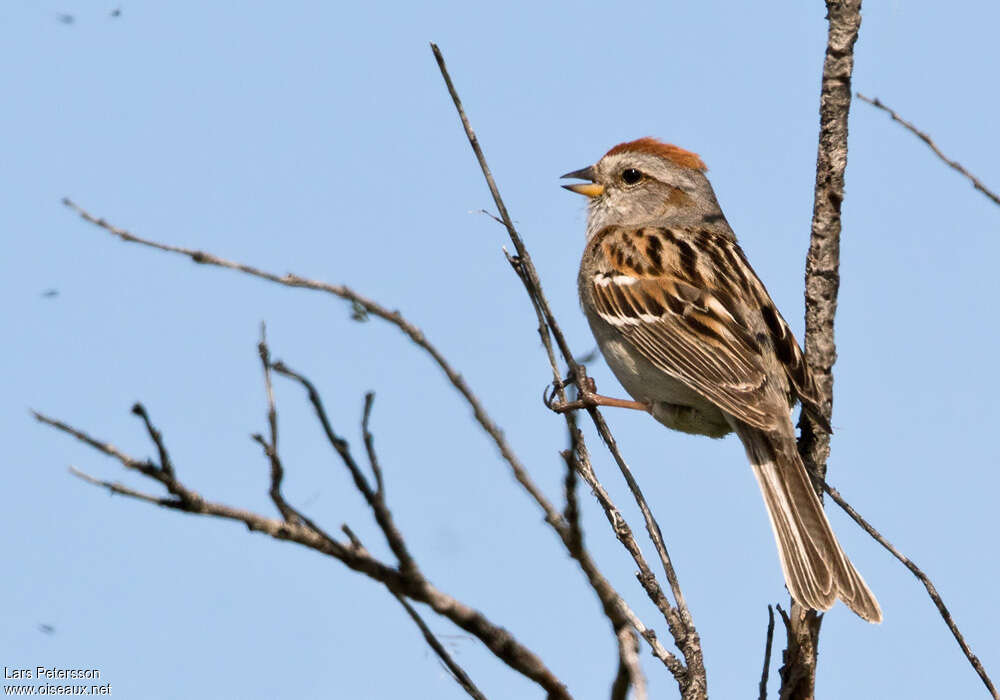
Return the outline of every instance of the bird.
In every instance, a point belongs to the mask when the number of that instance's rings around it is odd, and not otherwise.
[[[742,443],[763,496],[776,544],[786,586],[793,600],[806,609],[828,611],[838,598],[860,617],[875,624],[883,620],[877,600],[840,546],[797,450],[791,411],[797,400],[822,431],[833,432],[822,410],[818,385],[793,334],[740,247],[706,175],[707,168],[697,154],[648,136],[614,146],[595,164],[561,176],[586,181],[562,186],[589,199],[586,240],[577,281],[581,306],[608,366],[633,400],[605,397],[585,388],[577,400],[556,409],[601,405],[645,410],[669,429],[716,438],[735,433]]]

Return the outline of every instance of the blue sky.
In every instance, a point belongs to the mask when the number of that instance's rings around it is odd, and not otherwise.
[[[459,368],[549,495],[560,494],[564,424],[539,403],[548,374],[530,306],[502,254],[505,231],[476,210],[492,205],[427,46],[440,44],[503,194],[576,353],[594,347],[574,293],[584,222],[583,202],[558,188],[558,174],[589,164],[618,141],[651,134],[701,153],[728,219],[786,318],[801,338],[803,265],[812,206],[819,82],[826,28],[822,2],[737,3],[248,3],[130,2],[112,19],[113,3],[8,1],[1,6],[0,217],[5,253],[0,259],[4,327],[3,478],[0,665],[98,667],[118,698],[463,697],[386,591],[316,553],[249,534],[243,526],[180,515],[108,495],[69,476],[66,466],[147,488],[120,466],[29,419],[29,407],[58,416],[141,457],[152,453],[131,404],[141,399],[165,435],[181,479],[207,497],[269,514],[266,462],[248,435],[265,429],[265,401],[255,345],[260,321],[267,321],[272,352],[320,386],[335,426],[357,446],[363,392],[376,391],[373,425],[392,507],[429,579],[519,635],[582,698],[605,698],[615,667],[614,644],[595,598],[436,367],[386,324],[352,322],[347,304],[119,243],[59,206],[63,195],[139,235],[350,286],[407,315]],[[996,491],[999,486],[995,363],[1000,211],[879,111],[857,103],[851,114],[830,482],[930,574],[985,667],[1000,675]],[[661,523],[702,639],[714,698],[756,693],[768,603],[787,601],[766,517],[739,443],[672,434],[645,416],[609,411],[609,420]],[[854,88],[884,100],[934,135],[942,149],[1000,188],[993,47],[1000,8],[987,2],[895,2],[867,3],[857,53]],[[819,684],[824,697],[986,697],[983,689],[917,581],[835,508],[830,516],[847,551],[880,599],[886,622],[874,628],[837,606],[823,622]],[[287,497],[333,531],[346,521],[376,554],[389,555],[362,501],[327,447],[298,386],[276,382]],[[493,660],[476,640],[428,614],[432,627],[489,698],[538,697],[536,688]],[[607,573],[645,621],[666,636],[596,504],[584,499],[588,542]],[[635,527],[641,522],[611,462],[593,441],[597,472]],[[653,697],[672,697],[673,679],[646,655]],[[620,391],[601,362],[592,371],[602,392]]]

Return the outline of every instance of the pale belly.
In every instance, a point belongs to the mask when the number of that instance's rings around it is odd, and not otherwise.
[[[733,431],[725,414],[711,402],[690,388],[685,383],[670,376],[655,366],[641,355],[610,325],[598,318],[591,320],[591,327],[600,348],[610,368],[624,388],[635,400],[652,404],[652,414],[658,421],[675,430],[714,437],[721,437]]]

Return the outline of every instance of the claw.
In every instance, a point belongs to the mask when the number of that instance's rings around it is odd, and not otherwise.
[[[556,397],[558,392],[572,385],[576,382],[574,370],[571,370],[564,379],[554,381],[543,389],[543,402],[548,409],[561,413],[571,409],[565,408],[570,402],[557,402]],[[593,393],[595,388],[593,382],[586,374],[585,369],[581,367],[582,381],[585,386]]]

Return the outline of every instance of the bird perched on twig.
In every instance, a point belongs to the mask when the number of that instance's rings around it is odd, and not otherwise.
[[[816,383],[790,330],[740,248],[705,174],[706,168],[698,155],[648,137],[615,146],[594,165],[562,176],[588,181],[564,187],[589,198],[587,238],[578,280],[581,303],[598,344],[611,369],[633,400],[615,399],[584,391],[576,401],[555,407],[559,410],[598,405],[643,409],[666,426],[684,432],[719,437],[734,431],[742,442],[762,492],[774,534],[786,585],[793,599],[805,608],[828,610],[838,598],[865,620],[879,623],[883,617],[877,601],[838,543],[799,456],[790,411],[797,399],[821,429],[831,430],[821,411]]]

